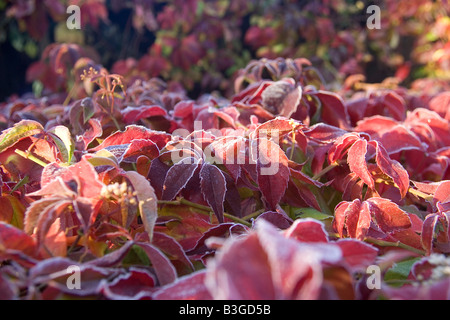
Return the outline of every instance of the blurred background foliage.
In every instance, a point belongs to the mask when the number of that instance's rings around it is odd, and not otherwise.
[[[79,68],[89,65],[102,66],[112,72],[123,75],[128,85],[136,80],[156,77],[181,84],[192,97],[216,90],[228,97],[233,91],[233,80],[239,71],[253,59],[284,57],[309,59],[320,72],[331,88],[337,88],[349,76],[361,73],[369,83],[380,82],[390,76],[407,85],[420,78],[430,78],[446,82],[450,81],[450,0],[380,0],[369,1],[329,0],[318,1],[268,0],[8,0],[0,0],[0,102],[13,94],[23,94],[32,90],[37,95],[49,92],[67,92],[75,80]],[[69,30],[65,23],[70,14],[65,11],[69,5],[78,5],[81,9],[81,30]],[[381,8],[381,30],[369,30],[366,25],[368,17],[367,7],[374,4]]]

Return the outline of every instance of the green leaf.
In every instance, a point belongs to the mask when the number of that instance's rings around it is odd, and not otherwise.
[[[333,218],[332,216],[323,213],[319,211],[312,208],[299,208],[294,210],[294,213],[296,217],[301,218],[312,218],[321,221]]]
[[[29,176],[26,176],[18,182],[10,192],[10,195],[16,191],[21,187],[29,182]]]
[[[27,137],[43,132],[44,130],[43,126],[39,122],[31,120],[23,120],[18,123],[14,125],[14,127],[8,129],[2,132],[0,136],[0,152],[2,152],[8,148],[12,146],[20,140]]]
[[[123,265],[131,265],[129,266],[140,265],[149,266],[151,262],[144,250],[139,246],[137,245],[133,245],[131,249],[125,257],[122,262]]]
[[[71,136],[69,129],[65,126],[59,125],[54,128],[49,132],[53,140],[57,146],[61,154],[64,163],[70,164],[72,160],[74,152],[74,143]]]
[[[400,286],[404,284],[404,283],[407,279],[412,267],[414,263],[420,260],[419,256],[418,258],[415,258],[407,260],[397,263],[390,269],[386,272],[384,280],[386,282],[390,282],[389,284],[393,286]]]
[[[119,164],[117,158],[109,151],[105,149],[102,149],[97,152],[91,157],[87,159],[94,167],[99,166],[108,165],[114,167],[119,167]]]
[[[12,220],[11,220],[10,224],[20,229],[23,229],[24,225],[24,219],[25,207],[18,199],[13,196],[9,195],[6,195],[5,198],[7,198],[9,201],[11,205],[13,212]]]

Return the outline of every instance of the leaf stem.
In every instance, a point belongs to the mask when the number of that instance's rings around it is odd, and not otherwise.
[[[333,212],[330,209],[328,205],[328,203],[324,198],[318,187],[317,187],[314,185],[309,185],[308,188],[314,195],[318,203],[320,208],[323,213],[330,216],[334,216]]]
[[[213,213],[213,211],[210,207],[192,202],[183,198],[178,198],[180,199],[170,201],[162,200],[158,200],[158,204],[175,205],[183,205],[190,206],[190,207],[198,209],[206,212],[198,212],[209,216],[212,211]],[[224,212],[224,217],[241,224],[251,227],[251,223],[245,220]]]
[[[372,244],[384,247],[396,247],[404,249],[415,253],[423,256],[426,254],[425,251],[415,248],[400,242],[392,242],[366,237],[365,241]]]
[[[288,159],[293,160],[295,149],[296,139],[296,135],[295,131],[292,131],[292,142],[291,147],[290,158]]]
[[[420,191],[412,188],[411,186],[408,190],[408,192],[418,197],[422,198],[427,201],[432,203],[433,200],[433,196],[431,195]]]
[[[332,163],[328,166],[312,177],[313,180],[318,180],[327,173],[336,167],[340,166],[341,163],[338,161]]]
[[[31,153],[22,151],[23,150],[16,149],[15,152],[26,159],[28,159],[42,166],[42,167],[46,167],[47,165],[48,164],[38,158],[32,154]]]
[[[248,215],[243,217],[242,220],[248,221],[252,219],[257,217],[266,211],[265,209],[261,209],[259,210],[254,212]]]

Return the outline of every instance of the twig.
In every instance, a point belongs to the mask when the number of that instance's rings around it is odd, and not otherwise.
[[[184,205],[189,206],[193,208],[198,209],[205,212],[198,212],[198,213],[210,216],[210,213],[214,213],[214,211],[210,207],[195,203],[190,201],[183,198],[178,198],[180,199],[170,201],[162,200],[158,200],[158,204],[175,205]],[[224,217],[241,224],[251,227],[251,223],[245,220],[224,212]]]
[[[421,255],[426,255],[425,251],[415,248],[400,242],[391,242],[367,237],[365,240],[366,242],[383,247],[396,247],[404,249],[415,253]]]
[[[339,161],[337,161],[332,163],[328,166],[312,177],[313,180],[318,180],[327,173],[336,167],[337,167],[341,165],[341,162]]]
[[[42,167],[46,167],[47,165],[48,164],[38,158],[32,154],[31,153],[22,151],[23,150],[16,149],[15,152],[26,159],[28,159],[42,166]]]

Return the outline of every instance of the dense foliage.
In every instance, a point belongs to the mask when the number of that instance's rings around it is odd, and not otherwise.
[[[307,1],[296,11],[296,1],[269,1],[262,7],[250,1],[163,1],[117,1],[115,11],[132,2],[134,29],[154,31],[156,39],[147,55],[118,62],[108,69],[92,48],[79,43],[53,43],[46,47],[39,60],[28,69],[27,77],[40,83],[40,91],[11,97],[0,104],[0,207],[0,299],[50,299],[73,298],[123,299],[448,299],[450,291],[450,90],[448,75],[448,30],[447,7],[440,2],[412,1],[405,10],[403,2],[395,2],[397,13],[382,25],[392,31],[389,35],[419,35],[411,61],[393,59],[397,48],[383,34],[367,32],[363,23],[358,30],[372,42],[358,42],[356,35],[332,27],[346,22],[334,16],[349,17],[362,11],[342,1],[317,5]],[[7,15],[28,31],[30,39],[42,37],[50,26],[42,21],[63,21],[64,3],[50,0],[38,7],[33,0],[13,2],[1,1]],[[357,47],[362,44],[381,50],[373,56],[397,72],[380,83],[365,83],[363,64],[367,47]],[[103,0],[88,0],[82,4],[90,27],[102,29],[109,16]],[[68,286],[73,265],[81,271],[81,289]],[[401,86],[413,70],[427,70],[429,76]],[[380,286],[370,287],[372,266],[380,268]],[[415,63],[434,50],[435,54],[420,69]],[[247,63],[242,47],[259,58]],[[200,83],[201,91],[195,98],[189,94],[193,86]],[[286,32],[294,21],[303,32]],[[248,24],[245,34],[236,35],[245,19]],[[329,48],[320,61],[311,57]],[[425,25],[427,31],[412,28]],[[385,1],[388,9],[395,1]],[[217,75],[219,86],[211,80]],[[236,36],[245,40],[236,44]]]
[[[448,1],[412,0],[351,1],[347,0],[323,1],[267,0],[262,1],[234,0],[211,1],[207,0],[74,0],[0,0],[0,42],[11,43],[16,53],[7,59],[17,62],[41,60],[27,73],[27,81],[32,82],[35,93],[41,92],[43,88],[60,91],[69,89],[58,79],[68,75],[55,74],[44,68],[48,63],[47,46],[53,43],[71,43],[83,46],[86,55],[116,73],[123,75],[128,85],[136,79],[148,80],[157,75],[167,81],[179,81],[193,96],[218,90],[227,96],[234,94],[231,79],[253,59],[282,57],[287,58],[305,57],[312,61],[330,86],[337,87],[348,76],[356,73],[364,75],[369,82],[381,82],[384,78],[394,76],[409,83],[419,78],[430,76],[448,80],[450,76],[449,56],[450,8]],[[68,30],[66,24],[67,16],[66,9],[69,5],[79,5],[81,10],[81,29]],[[381,9],[381,29],[367,29],[366,22],[368,18],[367,7],[376,3]],[[10,87],[12,69],[8,81],[4,75],[4,88]],[[1,69],[9,69],[9,64],[5,62]],[[11,94],[24,89],[20,86]],[[47,80],[55,76],[58,80]]]

